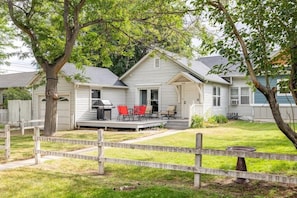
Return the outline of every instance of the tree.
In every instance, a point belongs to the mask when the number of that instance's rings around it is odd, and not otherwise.
[[[127,2],[126,0],[65,0],[61,1],[39,0],[24,1],[22,0],[4,0],[5,4],[8,8],[10,17],[13,23],[20,31],[19,35],[32,51],[37,62],[46,74],[46,88],[45,92],[46,98],[45,124],[44,129],[46,135],[53,135],[56,131],[56,119],[58,92],[57,89],[58,73],[67,61],[75,62],[77,66],[88,65],[100,62],[103,66],[107,66],[111,65],[110,53],[126,55],[131,51],[125,51],[127,46],[131,40],[139,41],[151,45],[164,37],[174,34],[180,34],[180,43],[188,36],[184,34],[183,17],[183,11],[179,12],[184,6],[181,1],[145,0],[135,0]]]
[[[9,88],[3,91],[3,95],[5,99],[4,100],[4,107],[7,108],[8,102],[8,100],[31,100],[31,94],[27,89],[23,88]]]
[[[297,134],[290,125],[284,121],[280,112],[279,105],[276,97],[277,87],[269,82],[271,79],[280,74],[288,75],[289,79],[285,86],[289,87],[296,104],[297,104],[297,5],[295,0],[252,0],[246,1],[242,0],[236,1],[229,0],[228,3],[218,0],[194,0],[190,3],[195,7],[197,15],[202,15],[219,28],[220,37],[217,37],[217,42],[212,46],[205,47],[213,47],[218,52],[229,59],[230,63],[240,62],[239,70],[243,72],[246,72],[255,88],[263,94],[269,103],[274,119],[278,127],[297,149]],[[276,61],[272,59],[273,52],[276,48],[280,48],[281,54],[278,58],[286,58],[282,62],[287,64],[283,65],[278,65]],[[228,70],[228,65],[217,67],[217,72],[222,72]],[[266,81],[262,84],[256,77],[262,75]]]
[[[9,48],[14,48],[13,41],[15,35],[10,26],[7,13],[7,8],[6,10],[2,3],[0,6],[0,65],[4,64],[8,64],[10,63],[4,60],[6,59],[13,55],[15,53],[8,53],[7,50]]]

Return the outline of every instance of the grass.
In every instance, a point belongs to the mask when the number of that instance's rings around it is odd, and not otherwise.
[[[202,187],[199,191],[193,188],[193,174],[185,172],[112,164],[105,163],[105,175],[97,175],[98,166],[96,162],[64,158],[58,160],[48,161],[40,165],[4,171],[0,171],[0,191],[1,197],[98,197],[165,197],[187,197],[232,198],[240,197],[244,198],[279,197],[297,197],[297,187],[259,181],[252,181],[245,185],[235,184],[230,178],[202,175]],[[224,149],[228,146],[238,145],[247,146],[253,146],[260,152],[287,153],[296,154],[296,150],[293,146],[276,127],[274,124],[241,122],[240,121],[227,123],[214,128],[200,129],[192,129],[170,136],[138,142],[142,144],[165,145],[187,147],[195,147],[195,134],[199,132],[203,133],[203,148]],[[194,164],[194,155],[134,150],[109,148],[105,150],[105,156],[113,157],[165,162],[169,163],[190,165]],[[247,159],[248,171],[288,174],[297,177],[296,162],[273,161],[254,159]],[[203,167],[235,169],[236,157],[225,157],[203,156]],[[150,135],[149,131],[142,133],[107,132],[103,135],[106,141],[120,141],[145,135]],[[96,132],[76,131],[59,133],[57,136],[87,139],[97,139]],[[33,140],[23,139],[23,144],[29,147],[31,143],[24,144]],[[22,150],[20,141],[15,150]],[[128,190],[119,190],[127,185]],[[15,140],[21,137],[17,135]],[[74,149],[70,147],[66,149]]]

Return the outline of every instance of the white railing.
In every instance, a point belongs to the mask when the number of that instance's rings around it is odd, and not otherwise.
[[[28,129],[34,129],[36,127],[43,128],[44,126],[44,120],[26,120],[22,119],[20,122],[20,124],[21,134],[23,135],[25,134],[25,130]]]
[[[192,104],[189,108],[189,115],[188,119],[189,119],[188,127],[190,127],[191,126],[192,116],[197,115],[202,116],[203,118],[204,112],[203,104]]]

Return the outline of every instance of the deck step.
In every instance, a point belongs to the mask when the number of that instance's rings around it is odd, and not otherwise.
[[[173,119],[171,120],[172,119],[168,120],[166,124],[166,128],[171,129],[185,129],[189,128],[188,125],[188,120],[177,120]]]

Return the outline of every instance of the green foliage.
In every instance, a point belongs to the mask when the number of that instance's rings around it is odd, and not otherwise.
[[[211,119],[215,121],[213,122],[220,124],[227,123],[228,122],[228,118],[226,116],[222,115],[216,115],[212,116],[210,119],[209,117],[209,121]]]
[[[191,128],[197,128],[210,127],[217,126],[217,124],[221,124],[229,122],[228,121],[227,117],[223,115],[214,115],[210,117],[206,120],[201,116],[197,115],[195,115],[192,117]]]
[[[8,102],[8,100],[31,100],[31,94],[27,89],[21,88],[8,88],[8,89],[3,91],[4,101],[4,108],[7,108]]]
[[[204,119],[203,117],[198,115],[193,115],[195,116],[192,116],[191,128],[203,128],[204,126]]]

